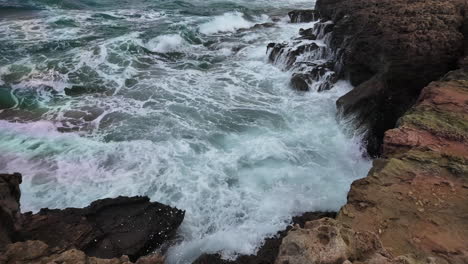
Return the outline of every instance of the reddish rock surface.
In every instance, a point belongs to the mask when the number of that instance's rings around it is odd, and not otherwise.
[[[318,220],[305,223],[304,228],[296,227],[290,231],[283,241],[279,251],[279,255],[274,264],[336,264],[349,263],[353,262],[358,263],[364,263],[387,264],[394,263],[387,251],[383,247],[379,239],[375,233],[369,232],[357,232],[337,221],[329,218],[325,218]]]
[[[439,81],[432,83],[424,89],[416,105],[399,120],[397,128],[386,132],[384,144],[384,158],[375,160],[374,165],[368,176],[352,184],[347,203],[340,211],[335,221],[324,219],[307,223],[304,228],[295,228],[284,238],[276,264],[319,264],[352,263],[373,264],[392,263],[409,264],[416,263],[439,264],[468,264],[468,70],[458,70],[448,74]]]
[[[280,246],[284,238],[292,228],[290,225],[286,230],[281,231],[274,237],[265,239],[265,243],[258,251],[256,255],[242,256],[233,261],[225,260],[218,254],[205,254],[199,257],[193,264],[274,264],[277,257],[279,253]],[[313,212],[303,214],[302,216],[293,217],[292,221],[293,225],[299,228],[304,227],[306,223],[311,221],[320,219],[325,218],[335,217],[337,213]]]
[[[337,218],[340,222],[346,224],[359,231],[370,231],[378,234],[385,248],[394,256],[412,254],[419,262],[432,258],[438,263],[468,263],[468,70],[459,70],[450,73],[440,81],[432,83],[424,89],[416,105],[400,119],[398,128],[388,131],[385,136],[384,147],[384,159],[375,160],[373,168],[367,178],[354,182],[348,197],[348,203],[340,212]]]
[[[414,104],[422,88],[432,81],[438,79],[449,71],[457,68],[457,62],[463,53],[464,37],[468,30],[465,14],[467,5],[466,0],[318,0],[316,8],[322,18],[334,20],[334,25],[331,47],[336,53],[338,63],[334,69],[342,77],[350,78],[352,84],[356,86],[354,90],[344,96],[338,101],[338,105],[346,115],[356,116],[360,126],[367,128],[369,132],[367,137],[368,151],[373,156],[381,153],[381,145],[385,131],[394,128],[397,120]]]

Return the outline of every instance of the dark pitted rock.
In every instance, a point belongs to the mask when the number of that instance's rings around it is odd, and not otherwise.
[[[14,238],[15,231],[19,228],[20,210],[20,196],[21,194],[19,186],[22,181],[22,176],[17,173],[13,174],[0,174],[0,252],[8,244],[12,242]]]
[[[464,35],[468,31],[465,22],[466,0],[317,0],[316,9],[322,19],[331,19],[334,23],[331,47],[337,54],[344,67],[336,69],[341,77],[348,77],[356,88],[337,102],[344,115],[356,115],[361,126],[368,128],[367,143],[368,152],[372,155],[379,155],[385,131],[394,127],[398,118],[402,116],[416,100],[422,88],[430,82],[439,78],[449,71],[457,67],[457,62],[463,53]]]
[[[311,22],[316,20],[315,10],[294,10],[290,12],[289,11],[288,15],[290,19],[291,23],[306,23]]]
[[[296,62],[298,57],[304,54],[324,47],[320,47],[315,43],[304,43],[299,41],[291,44],[281,43],[270,43],[267,47],[267,52],[269,52],[269,61],[273,63],[281,63],[287,69],[293,67]]]
[[[316,40],[317,38],[317,36],[313,33],[315,32],[314,28],[304,29],[301,28],[299,32],[299,34],[301,37],[297,39],[299,40],[303,39],[304,40]]]
[[[296,90],[301,91],[308,91],[310,90],[308,81],[309,77],[305,74],[301,73],[297,74],[293,74],[293,75],[290,82],[291,87]]]
[[[55,210],[43,209],[37,214],[26,213],[23,218],[23,227],[20,233],[22,240],[39,240],[43,241],[52,247],[67,249],[75,248],[84,251],[86,255],[101,258],[115,258],[124,255],[128,255],[132,261],[149,253],[174,236],[177,229],[184,219],[184,212],[156,202],[152,202],[146,197],[119,197],[114,199],[107,199],[95,201],[89,206],[82,209],[70,208],[62,210]]]
[[[292,229],[292,225],[285,230],[281,231],[274,237],[265,239],[265,243],[259,250],[256,255],[244,256],[238,257],[235,261],[223,260],[219,254],[207,254],[203,255],[196,260],[193,264],[271,264],[275,263],[276,258],[278,255],[279,249],[283,239],[287,234],[288,231]],[[332,218],[336,216],[336,213],[314,212],[310,212],[293,218],[292,223],[297,226],[304,227],[305,223],[311,221],[316,220],[327,217],[331,217]]]
[[[290,84],[292,88],[301,91],[307,91],[312,90],[320,92],[331,89],[332,85],[338,81],[335,73],[328,68],[328,63],[318,65],[318,64],[310,64],[306,64],[310,69],[304,72],[298,73],[294,73],[291,80]]]
[[[276,24],[274,23],[262,23],[260,24],[255,24],[253,27],[249,28],[243,28],[236,31],[239,32],[244,32],[249,31],[262,29],[267,28],[271,28],[276,26]]]

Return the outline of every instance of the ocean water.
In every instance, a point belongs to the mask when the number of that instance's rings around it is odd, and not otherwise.
[[[189,263],[202,253],[221,252],[226,258],[255,253],[265,237],[271,236],[287,226],[292,216],[315,210],[336,210],[346,202],[346,195],[351,182],[366,175],[371,162],[363,157],[359,137],[348,132],[346,124],[337,119],[335,100],[352,88],[346,81],[339,81],[330,91],[299,93],[289,88],[291,73],[279,65],[268,63],[266,49],[267,43],[289,41],[296,37],[299,29],[313,27],[314,23],[302,24],[288,24],[287,12],[294,8],[313,8],[313,2],[304,0],[219,0],[197,0],[175,1],[153,0],[0,0],[0,172],[21,172],[23,177],[21,205],[23,211],[36,211],[42,208],[82,207],[97,199],[117,196],[147,195],[153,200],[186,210],[186,217],[179,231],[180,241],[168,250],[168,263]],[[273,27],[253,27],[260,23],[273,23]]]

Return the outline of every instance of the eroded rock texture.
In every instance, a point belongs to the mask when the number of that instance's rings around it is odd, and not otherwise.
[[[341,98],[337,103],[345,115],[356,115],[360,127],[369,128],[367,139],[368,151],[371,155],[379,155],[385,131],[395,127],[396,122],[411,106],[417,98],[422,88],[430,82],[439,78],[449,71],[457,68],[457,63],[463,52],[464,41],[466,4],[466,0],[318,0],[316,8],[323,20],[332,19],[334,23],[331,47],[336,53],[339,62],[334,69],[341,77],[348,77],[356,88]]]
[[[38,214],[25,214],[23,218],[23,225],[20,233],[22,240],[40,240],[52,247],[67,249],[75,248],[84,251],[87,255],[102,258],[115,258],[127,254],[133,262],[139,257],[147,254],[158,247],[164,242],[172,238],[184,217],[183,211],[155,202],[150,202],[148,197],[121,197],[113,199],[107,199],[95,201],[88,207],[81,209],[72,208],[61,210],[42,209]]]
[[[233,261],[227,260],[222,259],[222,256],[218,254],[205,254],[199,257],[193,264],[274,264],[279,252],[280,246],[284,238],[288,233],[289,229],[291,231],[292,225],[285,230],[281,231],[274,237],[269,238],[265,239],[265,243],[258,251],[256,255],[242,256]],[[297,217],[293,217],[292,222],[295,226],[299,227],[303,227],[308,222],[319,219],[327,217],[328,218],[335,217],[337,213],[327,212],[309,212]]]
[[[416,105],[399,120],[397,129],[390,130],[385,134],[383,158],[375,160],[374,165],[368,176],[353,183],[348,196],[348,202],[340,211],[335,221],[323,220],[307,223],[305,228],[292,230],[283,241],[276,264],[370,263],[417,263],[468,264],[468,70],[458,70],[449,73],[438,82],[433,82],[423,90]]]
[[[393,263],[388,253],[383,247],[377,235],[371,232],[358,232],[331,218],[325,218],[315,221],[307,222],[304,228],[297,227],[291,230],[283,240],[275,264],[333,264],[352,263],[350,262],[388,264]]]
[[[0,263],[97,263],[125,263],[138,260],[138,264],[162,263],[161,257],[154,255],[141,258],[171,239],[175,234],[177,229],[183,220],[185,212],[156,202],[152,202],[146,197],[121,197],[96,201],[84,209],[71,208],[60,210],[43,209],[37,214],[28,213],[20,214],[20,186],[22,179],[21,174],[15,174],[0,174]]]
[[[48,264],[52,263],[75,264],[133,264],[126,255],[118,258],[108,259],[101,259],[87,256],[84,252],[76,249],[62,250],[58,248],[52,248],[43,242],[41,241],[29,241],[25,242],[21,242],[8,245],[4,254],[0,255],[0,263],[5,264]],[[158,255],[151,255],[140,259],[134,264],[164,264],[164,259]]]
[[[375,160],[373,168],[367,177],[354,183],[348,196],[348,203],[341,211],[337,219],[357,230],[364,230],[378,233],[384,246],[395,256],[411,254],[421,262],[434,257],[437,263],[468,263],[468,82],[468,70],[458,70],[448,74],[440,81],[432,83],[424,89],[416,105],[399,120],[397,129],[388,131],[385,136],[384,147],[384,159]]]

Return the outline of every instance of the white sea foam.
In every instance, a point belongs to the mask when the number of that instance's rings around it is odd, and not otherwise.
[[[170,52],[181,51],[185,48],[186,48],[188,44],[180,35],[176,34],[172,34],[170,35],[165,35],[159,36],[150,40],[146,45],[151,51],[156,52],[165,53]]]
[[[240,37],[227,34],[270,19],[260,14],[250,22],[239,11],[209,18],[198,16],[184,16],[171,11],[137,17],[132,11],[111,11],[120,19],[108,21],[103,27],[100,20],[93,20],[91,11],[75,15],[67,10],[66,15],[74,18],[90,32],[105,32],[104,36],[87,44],[59,53],[63,57],[25,58],[21,63],[31,68],[31,72],[12,84],[16,89],[33,90],[43,86],[51,86],[61,96],[50,96],[43,107],[47,111],[39,122],[21,123],[0,121],[0,172],[23,172],[22,197],[23,211],[36,211],[41,208],[82,207],[97,199],[122,195],[147,195],[153,200],[186,210],[186,216],[179,233],[185,240],[169,250],[168,263],[187,264],[203,253],[221,252],[225,257],[254,253],[265,237],[285,228],[293,215],[315,210],[336,210],[346,201],[346,194],[352,181],[365,175],[371,163],[361,157],[359,139],[346,134],[336,120],[335,100],[352,88],[347,82],[339,82],[332,90],[321,93],[298,94],[288,88],[291,72],[285,72],[267,62],[266,45],[271,42],[287,41],[296,36],[300,27],[308,28],[314,24],[289,24],[284,18],[277,27],[242,32]],[[103,86],[106,91],[67,97],[63,95],[64,85]],[[237,1],[245,6],[270,4],[280,7],[296,7],[310,2],[305,0],[275,1]],[[134,26],[134,32],[109,36],[108,26],[120,22]],[[1,80],[10,80],[10,67],[0,67]],[[80,132],[58,133],[58,128],[75,127]],[[48,37],[53,40],[60,39],[58,31],[50,29]],[[163,27],[162,34],[155,32],[157,27]],[[20,28],[14,33],[21,36]]]
[[[201,25],[200,24],[199,31],[202,33],[207,35],[212,34],[223,32],[235,32],[236,30],[250,28],[255,24],[250,22],[245,19],[243,14],[239,12],[230,12],[222,15],[214,17],[212,20]]]

